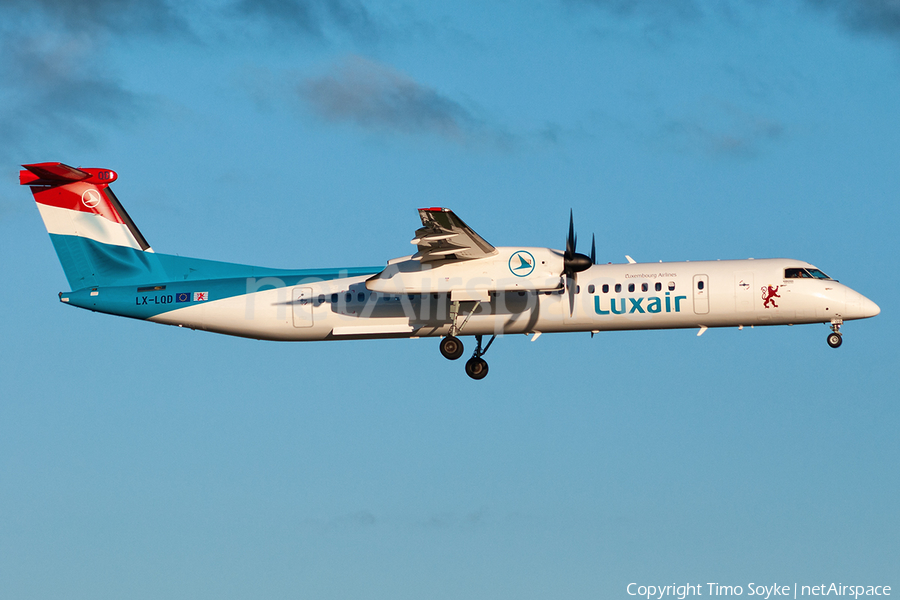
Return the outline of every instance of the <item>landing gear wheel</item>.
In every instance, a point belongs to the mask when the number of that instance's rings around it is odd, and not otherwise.
[[[828,345],[832,348],[838,348],[842,343],[842,335],[838,333],[832,333],[828,335],[827,340]]]
[[[456,337],[451,335],[442,339],[440,343],[440,351],[444,357],[450,360],[455,360],[461,357],[464,351],[463,343]]]
[[[466,374],[473,379],[478,380],[483,379],[488,373],[488,365],[486,361],[479,357],[473,357],[467,361],[465,368]]]

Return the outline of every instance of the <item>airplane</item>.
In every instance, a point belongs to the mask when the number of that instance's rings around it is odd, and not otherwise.
[[[72,291],[58,294],[61,302],[89,310],[192,329],[265,340],[306,341],[440,337],[439,352],[448,359],[457,360],[465,353],[461,335],[475,337],[475,350],[464,366],[467,374],[478,381],[489,373],[484,356],[498,335],[527,334],[534,340],[546,333],[693,328],[701,335],[709,328],[825,323],[831,327],[826,343],[834,349],[842,345],[842,322],[876,316],[881,309],[872,301],[806,262],[792,259],[759,259],[645,263],[597,264],[594,238],[589,256],[577,252],[572,212],[564,250],[520,246],[495,248],[446,207],[419,208],[421,225],[411,242],[418,248],[414,254],[388,260],[386,266],[290,270],[245,265],[155,253],[110,188],[119,175],[110,169],[78,168],[53,162],[23,165],[19,183],[30,187]]]

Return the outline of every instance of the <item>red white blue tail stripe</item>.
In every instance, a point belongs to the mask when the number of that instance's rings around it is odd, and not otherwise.
[[[143,251],[153,252],[108,186],[117,179],[117,173],[108,169],[76,169],[60,163],[42,163],[24,166],[26,170],[20,172],[20,182],[24,185],[30,185],[46,228],[51,235],[62,235],[86,238],[105,244],[128,247]]]

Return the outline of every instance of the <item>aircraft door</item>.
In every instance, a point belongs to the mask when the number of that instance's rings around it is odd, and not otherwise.
[[[299,328],[304,327],[311,327],[313,324],[313,295],[312,288],[306,287],[296,287],[292,289],[291,303],[293,315],[293,326]]]
[[[709,314],[709,284],[707,275],[695,275],[693,283],[693,301],[695,314]]]
[[[754,286],[754,273],[750,271],[736,273],[734,277],[735,281],[735,308],[738,313],[748,313],[754,310],[754,300],[759,297],[758,291]]]

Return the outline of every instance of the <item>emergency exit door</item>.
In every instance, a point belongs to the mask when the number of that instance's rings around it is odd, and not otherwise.
[[[292,289],[291,303],[293,315],[293,321],[294,327],[311,327],[313,324],[313,303],[312,288],[306,287],[296,287]]]
[[[709,284],[707,275],[695,275],[693,282],[693,302],[695,314],[709,314]]]

